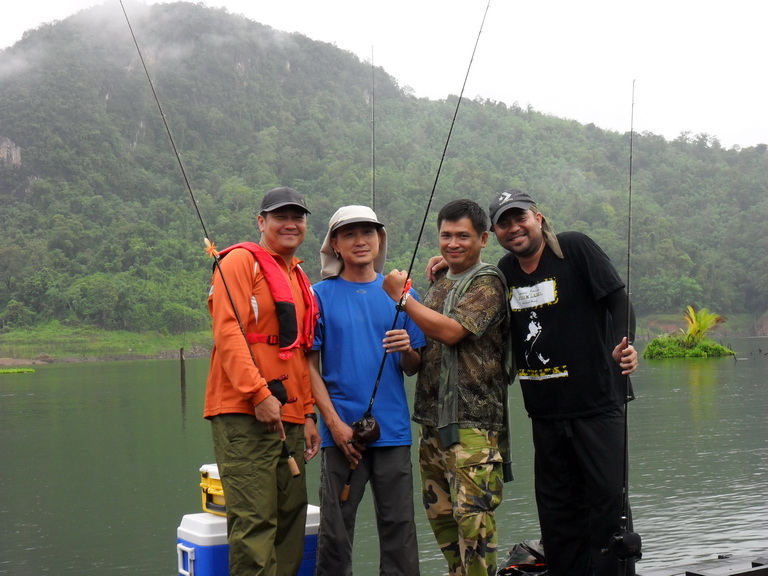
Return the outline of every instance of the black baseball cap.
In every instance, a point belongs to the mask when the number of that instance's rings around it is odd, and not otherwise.
[[[280,187],[268,191],[262,199],[261,208],[260,212],[269,212],[287,206],[295,206],[303,210],[307,213],[310,213],[304,198],[298,191],[288,187]]]
[[[490,205],[489,211],[492,224],[496,224],[503,213],[510,209],[515,208],[526,210],[537,206],[528,193],[518,189],[508,189],[503,192],[494,198]]]

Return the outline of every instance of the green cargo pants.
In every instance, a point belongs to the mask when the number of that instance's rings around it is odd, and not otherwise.
[[[253,416],[244,414],[223,414],[211,419],[214,449],[226,502],[230,576],[295,576],[303,558],[307,502],[306,485],[302,453],[304,448],[303,425],[284,423],[289,449],[297,454],[296,460],[302,475],[296,479],[292,477],[278,436]]]

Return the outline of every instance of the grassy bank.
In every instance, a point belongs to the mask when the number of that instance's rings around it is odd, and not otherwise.
[[[178,357],[179,349],[184,348],[185,356],[207,355],[210,350],[212,342],[210,331],[172,335],[149,332],[143,333],[103,331],[90,328],[73,328],[55,323],[28,329],[19,329],[6,332],[0,334],[0,358],[6,358],[32,360],[43,358],[53,361],[66,361],[152,357]]]

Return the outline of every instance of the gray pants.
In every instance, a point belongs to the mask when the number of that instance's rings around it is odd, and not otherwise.
[[[379,575],[384,576],[419,576],[419,564],[413,502],[413,482],[410,446],[396,446],[375,448],[368,447],[352,476],[349,499],[341,505],[340,495],[349,473],[349,463],[341,451],[335,447],[323,448],[321,452],[320,521],[317,548],[317,561],[316,576],[352,576],[352,553],[356,513],[365,491],[366,484],[370,483],[373,497],[380,545],[380,564]]]

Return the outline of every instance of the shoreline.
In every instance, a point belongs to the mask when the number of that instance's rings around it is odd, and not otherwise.
[[[119,361],[174,359],[179,359],[179,350],[169,350],[150,355],[114,355],[87,357],[75,356],[56,358],[43,353],[36,358],[22,358],[0,357],[0,368],[18,367],[64,363],[98,362]],[[188,352],[184,353],[184,359],[188,359],[206,357],[210,357],[210,351],[199,347],[195,347]]]
[[[8,358],[0,358],[0,367],[14,367],[34,365],[47,364],[50,362],[46,362],[39,360],[20,359]]]

